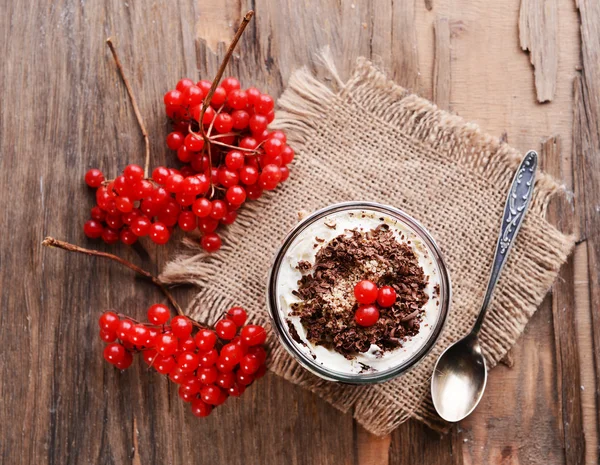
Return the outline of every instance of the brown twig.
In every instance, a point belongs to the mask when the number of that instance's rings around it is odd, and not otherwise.
[[[73,244],[55,239],[51,237],[46,237],[42,243],[43,246],[63,249],[68,251],[82,253],[91,256],[103,257],[114,261],[126,267],[147,278],[161,290],[170,303],[175,309],[180,316],[185,314],[170,292],[160,280],[147,271],[128,261],[122,258],[112,254],[95,250],[83,248]]]
[[[254,14],[254,10],[250,10],[245,15],[232,41],[213,81],[211,87],[204,100],[202,105],[202,109],[199,118],[200,128],[202,135],[205,140],[205,143],[210,143],[206,134],[202,123],[205,112],[222,77],[226,67],[240,38],[249,22]]]
[[[107,38],[106,42],[111,52],[118,70],[123,81],[130,99],[138,124],[143,136],[145,145],[145,155],[144,178],[149,178],[150,151],[150,146],[149,137],[134,95],[129,82],[126,76],[122,65],[119,59],[114,45],[111,38]]]

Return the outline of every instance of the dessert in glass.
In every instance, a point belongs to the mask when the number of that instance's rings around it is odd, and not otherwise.
[[[267,301],[274,328],[283,345],[302,366],[324,379],[357,384],[383,382],[404,373],[420,361],[431,349],[441,332],[449,310],[450,294],[450,280],[440,250],[431,236],[417,221],[398,209],[376,203],[349,202],[331,206],[313,213],[295,226],[285,239],[276,256],[268,278]]]

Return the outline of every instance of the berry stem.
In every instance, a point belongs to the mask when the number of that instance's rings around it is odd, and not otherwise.
[[[201,132],[204,139],[207,144],[209,143],[208,137],[206,134],[202,123],[205,112],[224,73],[226,67],[237,44],[247,25],[253,16],[255,11],[251,10],[246,13],[230,45],[213,81],[210,89],[203,102],[201,113],[199,119]]]
[[[119,59],[114,45],[110,36],[106,41],[106,42],[111,52],[118,70],[125,86],[133,108],[135,116],[144,139],[145,147],[145,155],[144,178],[149,178],[150,151],[150,146],[149,137],[134,95],[130,84],[126,76],[122,65]]]
[[[82,253],[91,256],[103,257],[114,261],[132,270],[148,279],[160,289],[178,314],[183,316],[184,312],[165,285],[156,277],[147,271],[128,261],[122,258],[112,254],[95,250],[83,248],[73,244],[55,239],[51,237],[47,237],[42,242],[42,246],[58,248],[68,251]]]

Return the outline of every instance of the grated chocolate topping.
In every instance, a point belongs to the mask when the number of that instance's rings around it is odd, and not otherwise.
[[[298,289],[292,292],[302,301],[292,304],[292,314],[299,317],[310,342],[335,350],[350,359],[358,353],[365,352],[375,343],[383,350],[391,350],[402,345],[405,340],[419,332],[423,308],[429,298],[425,290],[428,280],[413,251],[407,244],[398,242],[387,225],[383,224],[372,230],[365,232],[350,230],[332,239],[317,252],[314,265],[308,266],[306,261],[297,264],[299,269],[313,272],[304,274],[298,282]],[[354,314],[358,307],[353,290],[357,282],[368,278],[379,287],[389,285],[397,292],[396,304],[388,308],[379,308],[380,318],[374,326],[364,328],[355,323]]]

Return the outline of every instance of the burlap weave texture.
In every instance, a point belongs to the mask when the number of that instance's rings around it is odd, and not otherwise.
[[[212,323],[231,305],[241,305],[249,310],[254,321],[268,323],[265,304],[266,275],[275,253],[287,231],[296,223],[298,210],[312,211],[337,202],[353,200],[375,201],[401,208],[421,222],[436,239],[446,259],[452,282],[451,309],[445,330],[431,353],[412,371],[392,381],[372,386],[342,385],[321,380],[301,368],[271,335],[270,370],[315,392],[343,411],[352,409],[355,418],[373,434],[386,434],[412,416],[441,431],[448,426],[434,412],[429,393],[429,381],[437,355],[448,345],[468,332],[476,317],[487,283],[506,193],[522,154],[471,124],[392,83],[368,61],[360,58],[351,79],[343,84],[329,63],[332,80],[326,85],[304,69],[295,72],[278,103],[280,108],[275,125],[285,131],[297,154],[289,180],[279,189],[242,209],[236,223],[228,228],[221,251],[208,257],[190,240],[185,241],[188,248],[166,266],[161,279],[168,283],[194,283],[200,290],[189,311],[193,316]],[[480,336],[489,367],[494,367],[520,336],[526,324],[549,289],[573,245],[573,238],[563,235],[544,219],[549,198],[562,190],[551,177],[539,172],[531,206],[495,293],[494,299]],[[532,134],[532,144],[539,139]]]

